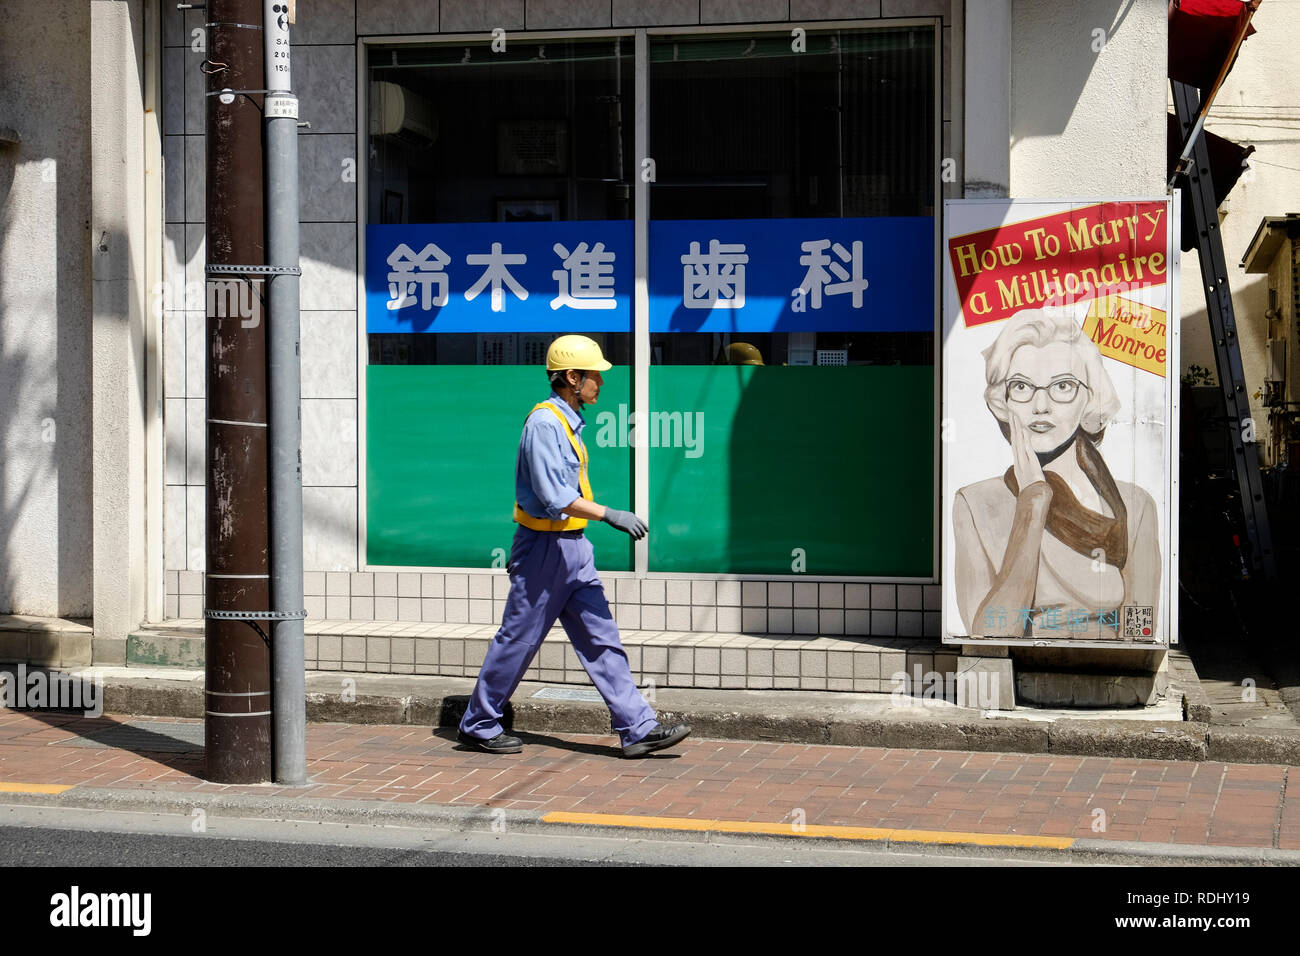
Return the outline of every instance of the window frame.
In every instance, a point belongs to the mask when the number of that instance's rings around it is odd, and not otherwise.
[[[774,574],[758,573],[657,572],[648,570],[648,541],[635,541],[633,571],[601,571],[603,577],[666,580],[811,581],[894,584],[939,584],[941,500],[941,260],[945,195],[942,183],[944,22],[940,17],[902,17],[898,18],[675,26],[508,32],[507,42],[540,42],[629,38],[633,40],[634,194],[633,200],[634,280],[632,327],[633,358],[631,395],[634,409],[648,408],[650,359],[648,264],[649,256],[649,184],[641,176],[642,160],[653,156],[649,135],[649,38],[671,36],[709,37],[731,34],[783,33],[789,36],[796,27],[814,33],[838,30],[866,31],[905,28],[930,28],[934,33],[933,222],[934,267],[932,312],[935,347],[933,369],[932,542],[930,576]],[[370,362],[365,317],[366,235],[370,163],[358,162],[356,206],[357,394],[357,567],[361,572],[436,573],[505,573],[499,568],[370,565],[367,561],[367,497],[366,370]],[[356,50],[356,140],[359,157],[368,155],[369,129],[368,102],[371,47],[434,45],[484,45],[492,42],[491,34],[480,33],[434,33],[397,36],[358,36]],[[631,445],[634,510],[653,526],[654,516],[650,513],[649,448]]]

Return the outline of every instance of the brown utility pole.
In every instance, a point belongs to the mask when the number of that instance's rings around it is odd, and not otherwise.
[[[263,302],[266,259],[263,196],[264,169],[262,93],[265,83],[261,0],[211,0],[207,3],[206,118],[206,293],[207,435],[205,633],[206,655],[206,756],[208,780],[226,783],[264,782],[272,779],[271,657],[267,634],[270,603],[268,550],[267,367]]]

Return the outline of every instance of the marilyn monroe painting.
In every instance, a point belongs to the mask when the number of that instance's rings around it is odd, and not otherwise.
[[[1130,640],[1154,640],[1162,571],[1156,505],[1151,495],[1138,486],[1114,480],[1099,449],[1107,425],[1121,404],[1095,344],[1083,332],[1068,309],[1051,307],[1017,312],[985,353],[985,402],[1010,446],[1011,463],[1004,473],[961,488],[954,497],[955,587],[960,616],[971,638],[1117,640],[1125,632]]]

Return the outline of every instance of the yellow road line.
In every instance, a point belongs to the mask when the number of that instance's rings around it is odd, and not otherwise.
[[[63,785],[41,784],[14,782],[0,782],[0,793],[33,793],[57,795],[72,789],[73,785]]]
[[[1074,838],[1030,835],[1005,834],[821,825],[805,825],[797,829],[793,824],[745,821],[567,812],[545,813],[542,822],[695,831],[710,831],[808,837],[823,837],[851,840],[888,840],[899,843],[948,844],[971,844],[983,846],[1008,846],[1066,850],[1074,844]]]

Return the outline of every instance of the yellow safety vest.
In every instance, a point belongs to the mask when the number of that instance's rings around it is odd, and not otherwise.
[[[588,457],[585,445],[577,438],[565,416],[550,401],[538,402],[531,410],[529,414],[543,408],[549,409],[560,421],[572,446],[580,461],[579,480],[581,495],[586,500],[594,500],[588,477]],[[552,520],[531,515],[522,509],[516,500],[513,515],[514,521],[532,530],[553,532],[579,530],[587,525],[588,519],[568,516],[560,520]]]

